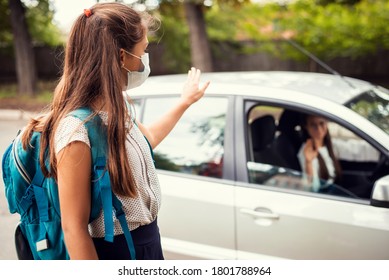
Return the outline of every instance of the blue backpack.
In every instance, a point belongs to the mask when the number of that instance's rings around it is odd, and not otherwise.
[[[20,221],[15,233],[15,241],[18,258],[23,259],[49,260],[54,259],[60,260],[69,259],[61,226],[61,219],[58,192],[58,187],[54,179],[44,177],[39,164],[40,137],[41,133],[33,132],[28,149],[24,150],[19,136],[16,137],[7,149],[2,158],[2,171],[5,188],[5,195],[8,202],[9,212],[20,214]],[[113,243],[114,235],[113,214],[114,212],[122,227],[132,259],[135,259],[135,251],[132,239],[120,201],[112,192],[109,175],[106,169],[106,150],[107,146],[104,127],[99,116],[90,117],[93,112],[87,108],[81,108],[70,113],[69,115],[76,117],[85,123],[91,146],[92,164],[91,168],[92,184],[90,222],[97,218],[101,211],[104,211],[105,240]]]

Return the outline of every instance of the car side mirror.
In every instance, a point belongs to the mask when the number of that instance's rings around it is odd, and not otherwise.
[[[389,208],[389,175],[387,175],[377,180],[374,185],[372,194],[371,199],[371,205],[377,207]]]

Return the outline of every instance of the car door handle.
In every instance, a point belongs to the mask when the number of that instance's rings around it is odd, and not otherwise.
[[[253,210],[252,209],[242,208],[240,210],[241,213],[253,216],[257,218],[273,219],[276,220],[280,218],[278,214],[272,212],[270,209],[260,207]]]

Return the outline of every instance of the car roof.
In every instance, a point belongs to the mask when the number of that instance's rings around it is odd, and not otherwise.
[[[369,90],[377,86],[368,82],[352,78],[320,73],[302,72],[260,71],[252,71],[244,72],[223,72],[203,73],[201,77],[202,83],[208,80],[212,82],[207,90],[207,95],[233,95],[251,97],[260,97],[267,100],[276,100],[285,102],[292,105],[298,104],[311,108],[325,108],[325,111],[334,116],[342,115],[346,119],[351,119],[358,120],[358,129],[362,131],[370,131],[376,141],[388,151],[389,150],[388,135],[370,122],[356,113],[344,107],[343,105],[360,94]],[[182,88],[188,74],[175,74],[169,75],[150,76],[143,85],[125,92],[129,97],[134,98],[146,96],[161,96],[177,95],[181,94]]]
[[[374,85],[368,82],[353,78],[330,74],[307,72],[277,71],[242,71],[240,72],[218,72],[202,73],[201,81],[205,81],[209,80],[214,88],[229,88],[240,89],[257,87],[263,89],[271,89],[284,91],[298,92],[320,97],[339,104],[343,104],[364,92],[374,87]],[[167,92],[163,89],[167,87],[171,89],[171,93],[175,93],[173,85],[177,83],[183,84],[186,78],[186,74],[174,74],[170,75],[152,76],[146,81],[145,86],[141,86],[135,91],[131,90],[130,95],[146,93],[147,88]],[[238,94],[242,92],[236,92],[233,94]],[[228,93],[224,89],[223,93]],[[182,88],[180,84],[179,91]],[[153,93],[158,95],[158,92]]]

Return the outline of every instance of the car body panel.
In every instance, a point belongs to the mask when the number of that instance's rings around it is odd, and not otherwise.
[[[292,259],[389,259],[389,253],[387,249],[389,245],[389,209],[375,208],[368,205],[349,203],[317,197],[310,197],[296,193],[292,194],[266,190],[259,188],[250,188],[236,187],[237,247],[239,251],[254,253],[259,252],[263,255],[274,256]],[[243,213],[242,209],[254,210],[259,208],[263,208],[278,216],[277,219],[257,217],[252,214]]]
[[[160,171],[158,175],[161,183],[163,195],[163,201],[162,208],[159,215],[159,224],[162,235],[171,241],[165,240],[165,252],[179,254],[188,258],[194,255],[199,258],[210,259],[236,259],[235,244],[234,212],[233,207],[234,203],[233,186],[214,181],[191,179],[190,176],[177,176],[172,172],[164,172]],[[184,241],[182,237],[186,237]]]

